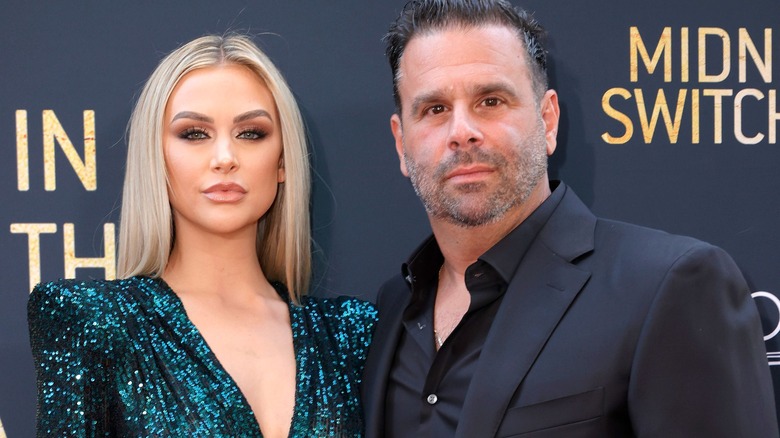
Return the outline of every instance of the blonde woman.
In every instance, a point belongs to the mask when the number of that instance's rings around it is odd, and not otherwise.
[[[310,277],[309,170],[303,124],[297,105],[284,79],[268,58],[245,36],[203,36],[165,56],[147,82],[131,117],[120,230],[119,268],[121,280],[80,282],[71,279],[37,286],[28,304],[31,341],[38,377],[38,436],[360,436],[363,428],[358,392],[361,370],[377,314],[370,304],[349,298],[319,299],[305,296]]]

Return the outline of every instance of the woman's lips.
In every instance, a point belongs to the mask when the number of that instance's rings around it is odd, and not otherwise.
[[[244,198],[247,192],[241,185],[234,183],[217,183],[204,190],[203,193],[210,201],[228,203],[237,202]]]

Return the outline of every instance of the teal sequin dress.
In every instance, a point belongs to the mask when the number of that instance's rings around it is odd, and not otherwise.
[[[39,436],[119,437],[262,437],[252,410],[235,383],[222,367],[196,328],[188,318],[179,297],[161,280],[134,276],[124,280],[83,282],[68,280],[38,285],[30,296],[28,310],[31,344],[37,373],[38,395],[37,432]],[[361,374],[377,315],[372,304],[352,298],[323,299],[303,297],[300,307],[292,304],[284,287],[275,283],[279,295],[288,300],[297,368],[295,405],[289,437],[362,437],[363,424],[359,393]]]

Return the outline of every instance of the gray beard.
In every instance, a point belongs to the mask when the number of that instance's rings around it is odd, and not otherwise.
[[[413,188],[430,216],[464,227],[476,227],[497,222],[513,208],[526,202],[530,195],[547,171],[546,141],[543,130],[539,130],[522,144],[516,146],[508,159],[497,153],[477,147],[461,149],[434,169],[425,168],[414,161],[404,152],[404,159]],[[445,188],[444,177],[456,167],[473,163],[483,163],[492,167],[499,174],[500,182],[491,192],[485,183],[473,183],[463,184],[453,188]]]

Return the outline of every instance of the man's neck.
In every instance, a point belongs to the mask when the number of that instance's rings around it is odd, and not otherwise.
[[[508,211],[504,216],[497,221],[492,223],[474,227],[465,227],[440,218],[429,217],[432,229],[445,261],[445,269],[462,277],[468,267],[472,264],[483,254],[491,248],[525,220],[529,216],[550,196],[549,183],[545,180],[539,183],[525,202]]]

